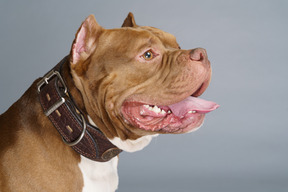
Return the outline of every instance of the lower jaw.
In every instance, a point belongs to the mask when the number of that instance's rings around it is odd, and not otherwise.
[[[204,114],[203,117],[202,117],[197,121],[191,124],[185,125],[187,126],[176,127],[174,128],[169,126],[164,128],[164,129],[161,130],[165,133],[168,133],[179,134],[192,132],[198,130],[200,128],[204,121]]]
[[[194,118],[193,120],[192,120],[188,118],[181,121],[167,124],[161,124],[161,123],[153,125],[144,125],[137,121],[136,121],[133,123],[135,127],[137,127],[140,129],[150,132],[154,132],[158,133],[167,134],[171,133],[172,134],[176,134],[187,133],[195,131],[200,128],[203,123],[205,115],[203,114],[202,114]]]

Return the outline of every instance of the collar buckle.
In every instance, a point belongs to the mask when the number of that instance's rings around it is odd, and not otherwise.
[[[45,85],[49,84],[49,81],[55,76],[57,76],[64,88],[64,93],[66,94],[68,89],[67,88],[67,87],[62,77],[58,71],[51,70],[50,72],[49,72],[45,75],[44,76],[37,84],[37,89],[39,94],[40,92],[42,87]]]
[[[67,60],[67,56],[61,61],[55,67],[40,79],[36,88],[39,95],[39,100],[44,112],[61,136],[64,143],[74,149],[79,154],[95,161],[106,162],[116,156],[122,151],[110,142],[109,140],[98,128],[91,125],[85,120],[85,116],[80,112],[76,106],[65,82],[61,75],[61,67]]]
[[[57,77],[60,81],[64,89],[64,94],[66,94],[68,89],[62,77],[58,71],[51,70],[51,71],[46,74],[37,84],[37,89],[38,93],[40,93],[43,86],[48,85],[50,80],[55,77]],[[60,100],[59,100],[53,104],[50,108],[44,111],[45,115],[48,116],[58,108],[64,103],[65,103],[65,98],[61,97]]]

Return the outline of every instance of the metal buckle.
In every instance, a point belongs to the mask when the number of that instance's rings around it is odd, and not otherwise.
[[[55,103],[48,109],[45,111],[44,112],[46,116],[48,116],[58,108],[64,103],[65,103],[65,98],[61,97],[61,99]]]
[[[57,76],[64,88],[64,93],[66,94],[68,89],[62,77],[58,71],[51,70],[51,71],[46,74],[37,84],[37,90],[39,94],[41,92],[41,88],[45,85],[49,84],[49,80],[50,80],[55,76]],[[61,99],[54,104],[48,109],[45,111],[44,112],[46,116],[48,116],[64,103],[65,103],[65,98],[61,97]]]
[[[37,89],[38,93],[40,93],[43,86],[48,85],[50,80],[55,77],[58,77],[64,89],[64,94],[65,94],[69,97],[67,94],[68,90],[68,89],[61,75],[58,71],[51,70],[50,72],[49,72],[45,75],[43,77],[37,84]],[[70,146],[74,146],[78,144],[83,138],[85,134],[87,126],[84,116],[80,113],[82,121],[83,127],[82,125],[83,129],[81,134],[75,141],[71,142],[68,142],[62,137],[63,142],[67,145]],[[65,103],[66,101],[64,97],[61,97],[60,100],[59,100],[53,104],[50,108],[45,111],[44,112],[46,116],[48,116],[61,106],[61,105]]]
[[[46,74],[37,84],[38,89],[38,93],[40,93],[42,86],[49,83],[49,80],[55,76],[56,75],[58,77],[62,84],[64,88],[64,92],[66,95],[67,91],[67,87],[62,77],[58,71],[54,71],[52,70]]]
[[[85,134],[87,125],[85,120],[82,114],[80,114],[82,119],[83,127],[82,133],[81,134],[76,140],[72,142],[68,142],[62,137],[63,142],[67,145],[71,147],[72,146],[74,146],[78,144],[83,138]]]

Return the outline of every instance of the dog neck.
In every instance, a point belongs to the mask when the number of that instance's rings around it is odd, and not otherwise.
[[[86,121],[87,117],[82,111],[84,108],[79,93],[71,84],[73,83],[72,78],[67,72],[67,64],[69,61],[66,56],[61,62],[43,77],[43,79],[38,82],[38,87],[39,99],[45,114],[51,121],[62,137],[64,143],[71,147],[80,154],[92,160],[97,161],[104,162],[108,161],[119,154],[121,150],[111,143],[97,127],[93,126]],[[75,104],[75,100],[79,104],[80,108]]]
[[[145,147],[150,143],[153,137],[157,137],[159,135],[157,134],[153,135],[151,135],[143,136],[135,140],[127,139],[123,141],[119,137],[115,137],[112,139],[110,139],[108,140],[120,149],[127,152],[134,152],[142,150]],[[89,123],[96,127],[98,127],[97,126],[90,117],[89,115],[88,117]]]
[[[118,137],[115,137],[111,139],[107,138],[109,141],[120,149],[127,152],[135,152],[141,150],[145,147],[151,142],[152,138],[158,136],[158,134],[153,134],[155,135],[149,135],[140,137],[137,139],[128,139],[122,140]],[[62,73],[66,82],[67,82],[67,86],[70,91],[71,95],[73,95],[73,97],[74,101],[83,113],[88,114],[88,113],[85,108],[84,102],[80,92],[75,86],[75,85],[74,81],[70,72],[69,62],[65,62],[67,63],[64,63]],[[98,127],[98,125],[93,121],[89,115],[87,115],[87,118],[90,124],[96,127]]]

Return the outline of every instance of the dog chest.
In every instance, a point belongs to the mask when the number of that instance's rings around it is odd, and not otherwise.
[[[82,156],[81,157],[81,162],[79,163],[79,167],[81,171],[83,176],[84,186],[82,191],[85,192],[99,191],[100,192],[109,192],[116,191],[116,190],[118,186],[118,174],[117,169],[118,161],[118,157],[114,157],[114,158],[107,162],[98,162],[90,160]]]

